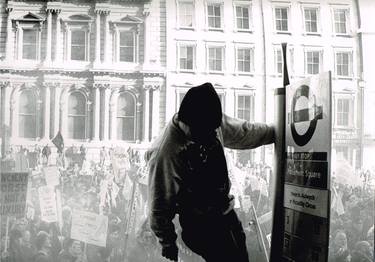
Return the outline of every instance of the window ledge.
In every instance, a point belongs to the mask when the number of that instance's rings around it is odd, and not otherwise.
[[[335,80],[352,80],[350,81],[354,80],[352,76],[344,76],[336,75],[332,78]]]
[[[339,131],[343,131],[347,130],[348,131],[353,131],[351,132],[358,130],[353,126],[344,126],[334,125],[333,129]]]
[[[177,27],[176,30],[182,30],[195,31],[195,28],[193,27]]]
[[[238,71],[234,73],[235,75],[242,76],[254,76],[255,75],[254,72],[244,72]]]
[[[340,34],[342,33],[336,33],[332,35],[334,36],[332,37],[339,37],[348,38],[352,38],[353,36],[351,34],[347,33],[343,34],[345,33]]]
[[[183,73],[192,74],[196,74],[198,73],[194,70],[182,70],[180,69],[175,71],[178,73]]]
[[[293,34],[289,31],[276,31],[276,34],[287,35],[291,35]]]
[[[320,36],[323,35],[319,32],[304,32],[303,35],[308,36]]]
[[[208,71],[207,74],[223,75],[225,75],[225,72],[223,71]]]
[[[205,30],[209,31],[218,32],[224,32],[224,29],[222,28],[208,28]]]
[[[237,29],[233,30],[233,32],[238,33],[236,32],[241,33],[253,33],[253,29]]]

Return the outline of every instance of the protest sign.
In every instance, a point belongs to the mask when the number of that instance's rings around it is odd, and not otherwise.
[[[58,220],[56,201],[56,195],[53,187],[47,186],[43,186],[38,188],[39,197],[41,213],[41,219],[46,222],[50,223],[53,222],[57,222]]]
[[[0,194],[0,215],[9,216],[7,215],[16,216],[23,216],[25,213],[27,193],[28,179],[28,173],[6,172],[0,174],[1,175]]]
[[[58,166],[48,166],[43,168],[43,172],[45,177],[46,183],[49,186],[54,186],[59,185],[60,181],[59,175],[59,171],[57,167]]]
[[[106,247],[106,243],[108,226],[108,216],[99,215],[95,213],[84,211],[74,210],[72,214],[71,238],[90,244],[103,247]]]
[[[331,76],[329,72],[313,76],[291,85],[286,88],[286,115],[285,128],[286,162],[283,206],[284,210],[283,258],[288,261],[327,261],[328,255],[330,193],[329,189],[332,129],[331,124]]]

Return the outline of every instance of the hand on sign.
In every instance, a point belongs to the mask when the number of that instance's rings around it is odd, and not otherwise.
[[[162,256],[172,261],[178,262],[178,249],[176,245],[175,244],[173,245],[167,246],[163,246],[162,251]]]
[[[229,195],[229,205],[227,209],[223,212],[223,216],[224,215],[228,214],[232,209],[233,211],[233,209],[235,205],[235,199],[233,195]]]

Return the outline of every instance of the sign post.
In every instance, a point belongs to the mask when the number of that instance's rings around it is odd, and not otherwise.
[[[284,223],[282,261],[301,261],[324,262],[328,260],[329,223],[330,203],[330,168],[332,127],[331,122],[331,74],[327,72],[307,78],[299,82],[290,85],[286,90],[286,104],[285,137],[286,151],[284,173],[285,178],[283,203],[284,215]]]

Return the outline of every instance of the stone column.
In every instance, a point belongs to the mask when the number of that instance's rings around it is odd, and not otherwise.
[[[51,101],[50,96],[50,86],[47,84],[44,85],[45,89],[45,94],[44,119],[44,139],[49,140],[50,138],[50,119],[51,109],[50,105]]]
[[[160,109],[160,88],[158,85],[157,87],[153,89],[153,95],[152,114],[152,135],[151,139],[157,136],[158,136],[160,127],[159,119]]]
[[[149,142],[150,140],[150,128],[149,124],[150,120],[150,113],[149,115],[150,109],[150,88],[148,87],[144,87],[144,103],[143,101],[144,107],[144,115],[143,113],[144,119],[144,137],[143,139],[145,142]]]
[[[55,45],[55,54],[54,61],[58,63],[61,62],[61,55],[63,50],[61,50],[61,46],[62,47],[60,43],[61,37],[61,29],[60,18],[60,14],[61,10],[57,10],[56,13],[56,28],[55,32],[56,36],[55,35],[56,40]]]
[[[0,102],[1,112],[1,117],[0,115],[1,121],[0,120],[1,130],[1,153],[2,157],[4,156],[9,147],[9,123],[10,125],[9,116],[9,111],[10,113],[9,105],[10,104],[5,101],[9,101],[9,85],[10,83],[6,81],[7,82],[0,82],[0,86],[1,98]]]
[[[94,63],[96,64],[100,64],[101,62],[100,55],[101,51],[100,42],[101,38],[100,21],[101,13],[99,10],[95,10],[96,16],[96,29],[95,46],[95,59]]]
[[[98,141],[99,140],[99,136],[100,130],[99,131],[100,125],[100,89],[99,85],[94,85],[94,94],[95,98],[94,105],[93,111],[94,110],[94,120],[93,129],[94,127],[93,135],[93,139],[94,141]]]
[[[104,52],[104,63],[106,64],[110,63],[110,57],[109,53],[111,46],[110,40],[109,23],[109,18],[110,12],[108,11],[106,12],[105,13],[105,31]]]
[[[109,137],[109,108],[110,100],[109,102],[110,94],[110,88],[104,88],[104,109],[101,110],[105,113],[104,114],[102,121],[101,121],[103,125],[103,138],[101,138],[105,141],[108,141]]]
[[[61,90],[60,86],[55,86],[54,99],[54,135],[53,133],[54,137],[56,135],[58,131],[61,131],[60,126],[60,120],[61,122],[60,115],[60,106]]]
[[[143,31],[144,29],[143,35],[144,39],[143,43],[144,55],[144,57],[143,63],[146,67],[149,63],[149,40],[149,36],[148,36],[150,28],[149,22],[150,18],[150,12],[148,9],[144,9],[146,10],[143,13],[144,20],[144,24]]]
[[[110,101],[109,107],[110,105],[109,111],[110,119],[109,117],[110,127],[110,138],[113,142],[113,140],[118,140],[117,135],[116,116],[115,105],[114,101]]]
[[[49,63],[50,61],[51,63],[51,55],[52,37],[52,10],[48,9],[46,10],[47,14],[47,32],[46,47],[46,51],[45,62]]]
[[[14,58],[14,54],[12,51],[12,42],[13,32],[12,27],[11,12],[13,11],[13,7],[8,5],[8,6],[6,9],[7,13],[8,11],[7,20],[7,25],[6,44],[6,60],[9,61],[13,60]]]

